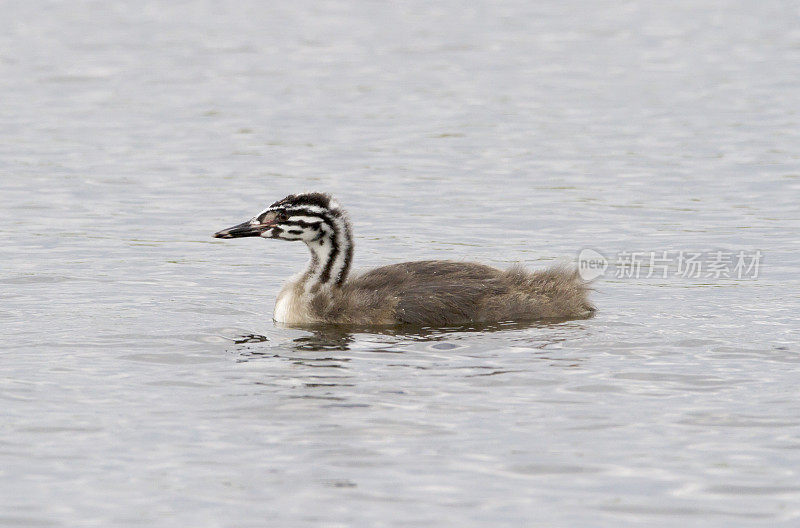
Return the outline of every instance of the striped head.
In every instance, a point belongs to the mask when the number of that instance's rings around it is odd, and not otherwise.
[[[333,281],[340,285],[346,276],[352,256],[353,248],[351,229],[347,216],[336,200],[328,194],[314,192],[291,195],[274,203],[250,220],[238,225],[220,231],[214,234],[215,238],[261,237],[304,242],[312,251],[312,260],[309,273],[317,275],[316,279],[323,283]]]
[[[291,195],[274,203],[250,220],[214,234],[214,238],[234,238],[259,236],[265,238],[273,238],[292,241],[300,240],[306,243],[324,238],[328,235],[334,233],[338,227],[344,228],[346,221],[343,217],[343,212],[336,201],[327,194],[319,193],[306,193]]]

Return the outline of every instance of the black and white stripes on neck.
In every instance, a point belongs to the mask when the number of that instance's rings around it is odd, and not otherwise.
[[[303,240],[311,251],[311,258],[303,277],[306,289],[310,291],[324,285],[341,286],[346,279],[352,262],[353,250],[352,232],[348,218],[337,202],[326,195],[311,193],[297,196],[293,195],[273,204],[250,221],[255,225],[271,225],[271,229],[261,234],[262,237],[290,240]]]

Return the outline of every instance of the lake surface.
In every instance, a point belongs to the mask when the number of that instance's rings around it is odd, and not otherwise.
[[[622,526],[797,526],[800,521],[800,265],[800,12],[791,1],[672,2],[406,2],[399,6],[362,2],[5,2],[0,34],[0,526],[350,527],[451,526],[617,527]],[[276,241],[211,239],[212,232],[249,218],[266,205],[301,189],[333,192],[351,213],[356,235],[356,266],[367,267],[414,259],[443,258],[542,268],[596,250],[609,266],[594,283],[595,318],[559,323],[380,333],[285,329],[271,323],[274,298],[283,281],[305,264],[305,247]],[[696,275],[682,259],[692,253],[705,267]]]

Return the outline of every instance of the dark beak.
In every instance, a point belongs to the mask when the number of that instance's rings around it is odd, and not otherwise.
[[[249,221],[237,225],[214,233],[214,238],[233,238],[248,237],[261,236],[261,234],[271,228],[274,224],[267,223],[265,224],[254,224]]]

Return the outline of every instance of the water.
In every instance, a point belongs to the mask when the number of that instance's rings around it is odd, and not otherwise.
[[[800,519],[800,434],[798,293],[800,46],[797,6],[789,2],[463,2],[361,3],[301,1],[269,6],[259,2],[48,2],[6,3],[0,26],[0,289],[2,434],[0,438],[0,526],[745,526],[796,526]],[[270,322],[275,293],[306,259],[303,246],[260,240],[213,241],[211,235],[291,192],[306,189],[332,191],[351,212],[357,238],[356,265],[367,267],[420,258],[451,258],[543,268],[591,247],[613,262],[622,251],[763,252],[758,278],[655,276],[617,277],[613,265],[595,283],[596,318],[559,324],[435,330],[414,334],[294,330]]]

